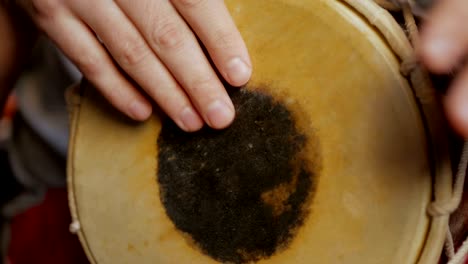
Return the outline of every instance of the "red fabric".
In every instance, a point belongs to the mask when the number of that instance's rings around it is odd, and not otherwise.
[[[69,232],[69,225],[71,221],[68,205],[66,189],[51,189],[46,195],[44,202],[37,206],[32,208],[24,213],[19,215],[13,219],[11,227],[11,241],[9,251],[9,259],[11,264],[85,264],[89,263],[80,245],[77,237]]]
[[[16,98],[13,94],[8,97],[3,113],[2,117],[12,119],[17,109],[17,103]]]

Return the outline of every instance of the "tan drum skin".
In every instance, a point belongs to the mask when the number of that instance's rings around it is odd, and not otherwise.
[[[442,173],[449,183],[450,168],[448,156],[442,152],[433,155],[434,145],[439,145],[426,128],[426,113],[419,106],[411,83],[400,73],[401,53],[412,53],[408,39],[395,39],[402,43],[400,51],[395,51],[388,39],[394,35],[405,36],[396,22],[388,19],[390,15],[371,1],[303,0],[225,0],[245,40],[251,55],[254,70],[252,79],[244,89],[266,91],[285,103],[297,118],[297,126],[317,140],[306,146],[309,160],[320,162],[317,188],[310,206],[310,214],[287,249],[257,263],[436,263],[442,249],[444,232],[441,227],[447,219],[442,217],[432,222],[426,211],[434,193],[433,178]],[[91,262],[100,264],[137,263],[218,263],[198,249],[187,236],[177,230],[166,214],[160,200],[156,176],[158,152],[156,142],[161,127],[159,114],[142,124],[129,122],[113,109],[88,85],[83,85],[80,97],[74,97],[68,170],[70,198],[73,218],[79,225],[78,235]],[[380,24],[380,29],[369,23],[369,14],[375,14],[373,24]],[[436,156],[435,165],[429,162]]]

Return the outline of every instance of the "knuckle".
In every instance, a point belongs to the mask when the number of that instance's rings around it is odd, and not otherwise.
[[[174,4],[180,6],[184,8],[191,8],[196,7],[201,5],[204,0],[172,0]]]
[[[219,30],[213,34],[213,39],[216,47],[223,49],[229,48],[237,44],[238,42],[238,36],[235,32],[231,32],[223,30]]]
[[[193,95],[198,95],[202,94],[205,96],[208,94],[207,91],[210,91],[212,87],[216,86],[214,85],[216,81],[215,77],[211,76],[207,77],[206,75],[205,77],[201,77],[197,78],[190,83],[186,88],[189,93]]]
[[[128,108],[127,104],[131,103],[133,101],[132,98],[129,98],[123,94],[122,89],[117,89],[114,87],[108,87],[108,89],[104,89],[103,93],[107,93],[107,96],[112,103],[116,105],[116,107],[124,111]]]
[[[178,49],[182,47],[184,43],[184,39],[182,30],[174,23],[168,22],[170,23],[165,23],[161,26],[156,28],[153,33],[152,40],[154,45],[159,49],[165,50],[168,49]]]
[[[57,12],[61,6],[61,0],[32,0],[31,3],[32,3],[32,7],[34,11],[39,17],[43,17],[48,18],[54,16]]]
[[[82,56],[78,56],[77,60],[75,62],[76,65],[85,76],[90,79],[93,79],[98,76],[101,71],[101,66],[97,57],[90,55],[84,55]]]
[[[117,52],[119,54],[117,59],[121,64],[122,67],[133,67],[138,65],[142,63],[148,55],[149,51],[146,45],[141,41],[128,41],[120,48],[121,50]]]

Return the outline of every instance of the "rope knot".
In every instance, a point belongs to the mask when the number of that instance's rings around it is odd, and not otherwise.
[[[455,204],[451,199],[449,202],[434,202],[429,205],[427,211],[429,215],[436,217],[438,217],[450,215],[457,209],[458,205],[455,200]]]
[[[415,70],[419,63],[418,58],[417,60],[416,56],[412,56],[402,61],[400,68],[400,72],[405,76],[408,76]]]

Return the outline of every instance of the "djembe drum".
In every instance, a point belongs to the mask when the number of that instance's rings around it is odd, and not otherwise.
[[[413,49],[403,29],[388,12],[370,0],[227,0],[227,4],[250,50],[254,71],[251,81],[241,89],[227,88],[236,108],[237,116],[232,126],[220,132],[206,128],[199,132],[188,134],[181,131],[162,114],[156,114],[147,122],[139,124],[128,121],[109,106],[86,81],[82,83],[79,96],[73,99],[72,124],[68,167],[70,199],[75,229],[92,263],[421,263],[436,263],[441,255],[448,219],[447,215],[431,216],[426,212],[432,202],[442,202],[450,198],[452,177],[445,132],[445,125],[437,99],[422,69],[414,65],[405,75],[400,66],[412,63]]]

